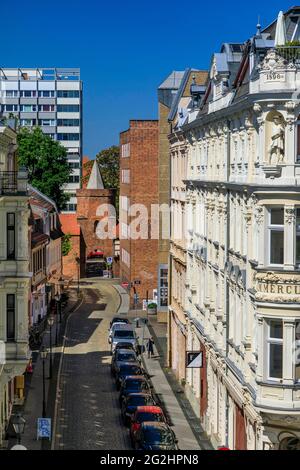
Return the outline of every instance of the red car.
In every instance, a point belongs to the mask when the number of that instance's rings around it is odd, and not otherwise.
[[[95,249],[89,253],[87,257],[88,259],[99,258],[103,258],[104,256],[104,252],[101,250],[97,248]]]
[[[146,421],[149,422],[159,422],[166,423],[166,419],[163,412],[161,408],[157,406],[138,406],[132,418],[130,430],[130,434],[131,442],[135,441],[134,440],[134,434],[139,430],[142,423]]]

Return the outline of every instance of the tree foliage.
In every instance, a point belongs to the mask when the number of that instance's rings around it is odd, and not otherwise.
[[[72,248],[72,244],[71,241],[72,235],[70,234],[65,234],[62,240],[62,254],[63,256],[67,256],[70,252]]]
[[[99,166],[100,171],[103,179],[104,185],[107,188],[115,189],[119,189],[119,146],[112,146],[107,149],[100,151],[96,156]]]
[[[64,209],[69,197],[63,190],[64,185],[68,183],[69,177],[72,171],[69,166],[67,158],[67,151],[59,142],[55,141],[49,136],[43,133],[39,126],[32,129],[25,127],[19,129],[18,136],[18,155],[19,165],[26,167],[28,171],[29,179],[30,184],[46,195],[54,200],[59,210]]]

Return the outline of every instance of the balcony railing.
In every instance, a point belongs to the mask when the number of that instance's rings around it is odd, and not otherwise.
[[[289,62],[289,63],[293,63],[300,66],[300,46],[278,46],[276,49],[279,55]]]
[[[22,194],[26,193],[27,187],[27,174],[26,170],[21,170],[17,172],[15,171],[10,172],[8,171],[0,172],[0,195],[7,195],[19,193]]]

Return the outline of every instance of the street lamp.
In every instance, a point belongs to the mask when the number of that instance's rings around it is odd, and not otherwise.
[[[43,368],[43,400],[42,417],[45,418],[46,416],[46,411],[45,392],[45,360],[47,357],[47,351],[44,346],[41,351],[41,355]]]
[[[61,296],[58,294],[56,294],[55,299],[57,303],[57,310],[59,314],[59,320],[60,324],[62,322],[61,311]]]
[[[48,323],[50,328],[50,350],[49,367],[49,379],[52,379],[52,327],[54,323],[54,316],[52,315],[50,315],[48,319]]]
[[[19,412],[18,414],[13,417],[12,420],[13,427],[18,439],[18,444],[22,443],[21,442],[21,436],[24,432],[26,421]]]

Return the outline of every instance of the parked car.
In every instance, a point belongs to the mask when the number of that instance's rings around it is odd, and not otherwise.
[[[101,249],[97,248],[94,249],[94,250],[88,253],[87,257],[88,259],[92,259],[103,258],[104,257],[104,253]]]
[[[152,406],[148,405],[146,406],[138,406],[133,414],[131,418],[130,435],[131,441],[132,443],[134,439],[134,435],[140,428],[142,423],[146,421],[150,422],[160,422],[167,423],[166,419],[162,409],[158,406]]]
[[[138,356],[137,355],[135,351],[130,348],[131,349],[126,349],[116,348],[112,358],[111,367],[111,371],[113,375],[115,375],[116,369],[123,363],[134,363],[139,362]]]
[[[118,343],[126,342],[126,343],[130,342],[134,346],[134,350],[137,351],[138,349],[138,338],[133,327],[129,325],[125,325],[115,324],[116,325],[115,329],[113,325],[113,330],[111,338],[111,349],[113,353]]]
[[[114,332],[117,328],[121,326],[122,327],[124,326],[126,329],[128,325],[123,323],[124,322],[115,322],[110,328],[109,330],[108,341],[110,344],[112,341],[112,337],[114,333]]]
[[[114,354],[118,349],[124,349],[131,350],[137,353],[138,355],[138,351],[135,351],[134,346],[132,343],[126,342],[119,342],[121,343],[117,343],[114,350]]]
[[[110,329],[114,323],[119,323],[130,324],[130,322],[128,318],[119,316],[116,316],[115,318],[114,316],[110,323]]]
[[[137,376],[146,376],[146,374],[145,370],[141,367],[140,363],[136,362],[135,363],[125,362],[126,363],[121,363],[117,369],[116,367],[116,382],[117,390],[119,390],[125,378],[125,377],[134,375]]]
[[[160,422],[146,422],[148,421],[142,423],[140,427],[134,435],[132,444],[135,450],[179,450],[178,445],[178,441],[173,431],[166,423]]]
[[[132,416],[133,416],[137,408],[141,406],[156,405],[155,400],[151,394],[147,392],[139,392],[137,393],[131,393],[123,400],[121,411],[123,420],[126,425],[130,424]]]
[[[121,406],[123,401],[130,393],[134,393],[143,392],[151,393],[152,387],[149,381],[146,377],[142,376],[127,376],[122,383],[120,390],[119,401]]]

